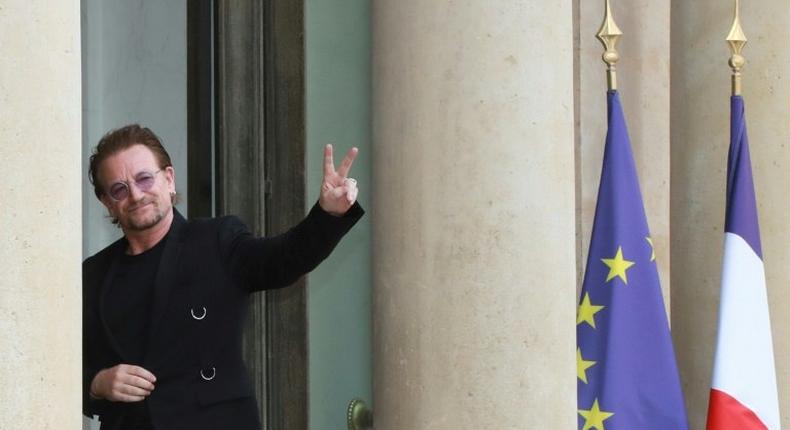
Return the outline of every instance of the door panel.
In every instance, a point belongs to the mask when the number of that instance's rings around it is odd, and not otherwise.
[[[238,0],[216,2],[216,114],[217,194],[218,214],[233,213],[244,219],[257,235],[282,233],[305,216],[304,147],[304,97],[303,10],[301,2],[285,0]],[[290,288],[253,295],[249,322],[245,334],[245,359],[253,375],[264,427],[268,429],[307,429],[307,349],[305,280],[301,279]]]

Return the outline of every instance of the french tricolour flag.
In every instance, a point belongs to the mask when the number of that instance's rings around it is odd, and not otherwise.
[[[728,163],[727,201],[719,324],[707,423],[707,430],[725,430],[780,429],[780,421],[769,311],[757,215],[757,211],[747,138],[743,98],[734,95],[731,100],[731,139]]]

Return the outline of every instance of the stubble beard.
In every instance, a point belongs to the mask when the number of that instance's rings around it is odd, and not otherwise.
[[[121,223],[123,228],[130,231],[144,231],[158,224],[165,216],[165,212],[155,200],[151,202],[141,202],[139,206],[143,206],[149,203],[152,205],[153,214],[147,217],[137,219],[134,214],[127,216],[125,220]]]

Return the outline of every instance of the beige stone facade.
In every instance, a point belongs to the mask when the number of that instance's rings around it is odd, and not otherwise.
[[[403,0],[373,2],[373,119],[372,194],[374,319],[373,367],[376,429],[573,428],[576,422],[575,308],[590,235],[605,133],[605,67],[600,59],[602,48],[594,37],[602,17],[602,2],[489,1]],[[0,1],[0,168],[4,173],[0,188],[0,429],[80,429],[80,337],[81,183],[82,179],[80,1],[51,2],[37,1]],[[723,231],[726,158],[729,135],[729,53],[724,42],[732,17],[732,4],[713,0],[683,1],[613,1],[613,11],[621,30],[619,80],[676,348],[691,428],[703,429],[716,331]],[[788,29],[790,14],[784,3],[773,0],[742,5],[743,26],[750,41],[745,50],[744,88],[773,329],[780,402],[790,411],[790,342],[786,336],[790,248],[785,184],[790,180],[790,104]]]
[[[576,273],[573,64],[573,35],[571,3],[546,9],[540,2],[471,2],[404,0],[375,3],[372,27],[374,32],[373,78],[374,200],[374,389],[376,429],[524,428],[525,423],[540,423],[542,428],[572,428],[576,419],[574,362]],[[536,35],[542,35],[539,43],[528,42]]]
[[[0,429],[79,429],[81,404],[81,292],[81,152],[80,1],[8,1],[0,3],[0,154],[0,168],[4,173],[0,185],[0,379]]]

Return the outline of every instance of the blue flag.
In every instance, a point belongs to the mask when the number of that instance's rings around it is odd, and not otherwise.
[[[668,430],[688,429],[686,413],[655,260],[655,254],[646,219],[626,125],[618,93],[608,91],[608,128],[599,191],[586,269],[577,317],[577,358],[578,424],[580,430]]]

